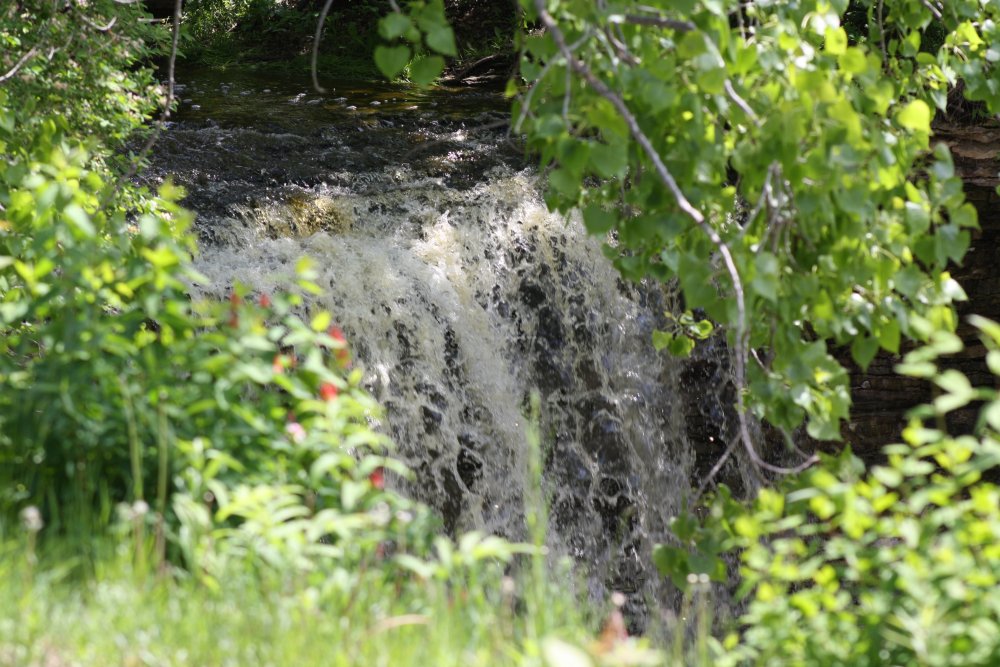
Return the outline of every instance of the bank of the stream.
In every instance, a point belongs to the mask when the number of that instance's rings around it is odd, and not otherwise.
[[[232,3],[221,0],[191,0],[185,4],[182,23],[181,60],[190,66],[234,70],[259,69],[302,74],[310,69],[315,33],[324,2],[313,0],[285,3],[262,2]],[[455,33],[457,55],[449,60],[443,79],[459,83],[486,77],[505,80],[513,73],[515,58],[515,32],[518,27],[520,14],[515,1],[483,2],[476,0],[448,0],[445,4],[447,15]],[[337,79],[382,80],[372,57],[375,48],[381,41],[378,32],[378,20],[393,10],[390,3],[383,0],[367,0],[363,2],[333,2],[324,25],[324,36],[318,48],[318,69],[326,76]],[[155,16],[166,19],[173,10],[173,0],[147,0],[147,6]]]

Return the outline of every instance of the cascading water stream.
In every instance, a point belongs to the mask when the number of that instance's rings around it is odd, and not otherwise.
[[[551,546],[586,565],[595,596],[611,588],[650,593],[649,550],[689,490],[695,455],[689,444],[681,365],[652,350],[651,337],[670,301],[658,287],[624,284],[579,223],[547,212],[534,175],[497,125],[506,117],[499,94],[480,91],[421,91],[344,84],[321,98],[302,81],[195,74],[182,79],[184,104],[159,146],[148,179],[171,176],[190,191],[186,204],[197,212],[202,245],[198,267],[211,283],[193,287],[197,294],[223,298],[235,281],[267,294],[289,288],[300,256],[312,257],[323,292],[313,303],[332,312],[350,340],[370,390],[386,409],[384,426],[417,476],[404,490],[440,510],[450,530],[480,529],[517,539],[523,537],[524,410],[531,390],[541,392],[545,482],[552,508]]]

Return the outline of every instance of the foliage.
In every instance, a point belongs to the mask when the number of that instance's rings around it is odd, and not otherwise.
[[[311,45],[319,13],[302,7],[300,3],[271,0],[191,0],[184,5],[183,24],[183,56],[189,60],[214,66],[262,61],[294,66],[305,63],[296,59],[305,55]],[[358,3],[332,15],[328,21],[342,29],[342,38],[331,44],[334,52],[326,55],[331,58],[345,55],[336,51],[340,48],[370,52],[374,39],[374,26],[378,16],[385,11],[384,3]],[[352,67],[362,69],[367,76],[374,73],[370,56],[367,52],[364,57],[350,63]]]
[[[80,138],[87,137],[96,168],[115,162],[122,146],[162,104],[162,93],[150,68],[140,65],[163,53],[166,41],[160,28],[140,22],[144,15],[140,4],[119,4],[112,0],[95,0],[84,3],[55,3],[42,0],[5,3],[0,12],[0,88],[8,94],[6,104],[15,104],[25,118],[59,116]],[[6,141],[17,143],[17,137],[8,137]]]
[[[545,30],[522,38],[524,88],[517,101],[515,129],[522,130],[548,173],[548,203],[559,210],[580,209],[589,231],[611,235],[605,251],[625,277],[677,280],[688,309],[700,308],[728,330],[737,374],[752,409],[775,425],[791,429],[805,419],[812,437],[835,440],[850,403],[846,373],[830,352],[829,344],[849,346],[854,360],[864,368],[880,348],[898,353],[902,337],[924,339],[916,320],[931,320],[934,329],[954,330],[953,303],[966,297],[945,269],[949,262],[960,262],[969,244],[969,230],[977,225],[975,209],[965,201],[947,146],[931,142],[933,115],[946,109],[949,89],[961,82],[968,98],[997,104],[996,4],[976,2],[859,1],[851,5],[850,36],[842,24],[848,0],[743,3],[732,0],[687,0],[683,2],[522,1],[523,8]],[[924,49],[928,30],[935,34],[940,48]]]
[[[1000,575],[1000,488],[996,483],[1000,459],[1000,393],[994,388],[973,388],[957,370],[936,370],[936,358],[962,350],[961,341],[950,332],[932,333],[929,344],[907,355],[899,371],[931,379],[939,392],[932,404],[914,410],[902,444],[885,447],[886,463],[867,472],[848,451],[803,474],[785,479],[778,489],[763,489],[750,507],[732,500],[724,489],[711,506],[711,517],[701,524],[686,518],[676,521],[673,529],[683,548],[662,547],[657,551],[658,566],[682,581],[692,572],[706,572],[721,580],[726,574],[717,555],[730,549],[740,549],[741,589],[752,596],[741,620],[742,634],[731,636],[714,664],[807,665],[995,665],[1000,654],[1000,600],[996,588]],[[974,434],[951,436],[943,428],[949,412],[982,401],[981,415]],[[1000,376],[1000,324],[976,317],[993,374]]]
[[[406,70],[410,79],[419,85],[428,85],[440,75],[446,65],[443,56],[458,56],[454,33],[445,15],[444,0],[413,0],[408,3],[407,12],[397,11],[388,14],[379,21],[379,33],[382,38],[393,45],[381,45],[375,48],[374,59],[381,72],[389,79],[393,79]]]
[[[297,295],[248,295],[235,285],[228,303],[192,301],[187,285],[203,280],[191,268],[194,237],[188,232],[191,216],[175,204],[180,194],[168,185],[157,195],[136,188],[124,199],[105,162],[112,143],[137,126],[151,109],[148,101],[121,102],[118,71],[133,63],[128,53],[97,51],[107,62],[88,65],[69,102],[31,88],[58,81],[63,61],[27,58],[18,73],[23,83],[0,92],[0,378],[0,526],[13,523],[21,508],[31,507],[48,527],[45,536],[74,535],[82,543],[114,522],[117,505],[130,530],[157,533],[157,558],[164,559],[168,539],[178,559],[210,582],[237,558],[288,576],[317,567],[361,562],[385,551],[424,553],[435,525],[428,512],[385,489],[386,471],[407,474],[388,454],[390,442],[372,429],[379,409],[360,388],[361,372],[351,367],[349,347],[327,313],[315,313],[308,323],[294,313],[301,300]],[[105,133],[94,133],[87,109],[105,114]],[[138,96],[150,72],[137,70],[130,94]],[[303,263],[300,289],[316,290]],[[18,33],[24,16],[3,25],[8,34]],[[122,23],[136,17],[127,6],[118,17]],[[102,32],[83,41],[113,39]]]

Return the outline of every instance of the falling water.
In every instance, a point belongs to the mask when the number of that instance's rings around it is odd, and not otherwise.
[[[235,281],[269,294],[289,287],[300,256],[312,257],[324,293],[312,305],[330,310],[348,337],[365,372],[365,385],[385,408],[385,427],[416,476],[404,491],[439,509],[450,531],[480,529],[514,538],[524,538],[522,500],[527,396],[536,388],[541,394],[546,489],[552,502],[552,547],[586,565],[596,594],[608,586],[631,592],[650,585],[649,550],[689,489],[695,454],[686,443],[691,407],[680,404],[682,368],[651,349],[651,335],[671,303],[659,286],[625,284],[602,255],[599,240],[586,236],[580,223],[548,212],[541,198],[537,176],[505,135],[503,98],[489,91],[423,91],[345,84],[320,97],[299,81],[198,74],[187,78],[179,118],[160,143],[150,179],[171,175],[189,190],[187,204],[197,212],[202,245],[198,266],[211,284],[196,286],[204,295],[223,296]],[[702,380],[719,384],[717,368]]]

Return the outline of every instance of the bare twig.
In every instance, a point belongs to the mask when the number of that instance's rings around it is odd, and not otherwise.
[[[730,97],[748,117],[752,121],[757,122],[758,118],[756,114],[746,101],[737,93],[730,80],[726,78],[724,85],[725,90]]]
[[[110,31],[117,22],[118,16],[113,16],[106,26],[99,26],[82,14],[78,14],[78,18],[86,25],[97,32],[105,33]]]
[[[770,164],[765,175],[765,180],[762,187],[761,194],[757,202],[746,219],[746,225],[744,231],[748,228],[750,224],[760,213],[765,205],[772,206],[772,195],[771,180],[776,171],[780,169],[780,165],[775,161]]]
[[[326,18],[334,0],[327,0],[318,19],[314,40],[311,59],[311,73],[314,89],[321,94],[328,91],[319,84],[317,72],[318,66],[318,52],[321,39]],[[393,7],[395,11],[399,11],[397,6],[393,2]]]
[[[928,9],[937,20],[942,20],[943,16],[940,10],[933,4],[928,0],[921,0],[921,4]]]
[[[501,61],[508,57],[508,54],[499,53],[489,55],[479,59],[465,66],[456,73],[447,78],[448,80],[457,81],[461,81],[465,79],[469,73],[488,63]]]
[[[606,27],[603,33],[619,58],[631,66],[637,66],[641,62],[628,50],[627,46],[612,33],[610,27]]]
[[[17,74],[17,73],[30,58],[38,52],[37,45],[36,45],[23,55],[13,67],[6,73],[0,77],[0,84],[5,82]]]
[[[748,338],[745,295],[742,280],[730,248],[697,208],[691,204],[649,138],[642,130],[637,119],[622,98],[590,70],[586,64],[575,56],[557,23],[547,10],[545,0],[534,0],[534,5],[539,19],[551,35],[568,66],[579,75],[602,97],[611,103],[621,117],[626,121],[630,134],[651,162],[659,179],[673,196],[680,210],[700,229],[707,235],[721,256],[732,283],[737,306],[737,316],[735,340],[735,378],[737,386],[736,396],[740,435],[741,440],[755,466],[773,473],[788,474],[796,472],[799,468],[786,468],[770,464],[760,458],[754,446],[750,432],[743,393],[746,386],[746,362],[748,355]],[[807,467],[813,464],[811,459],[802,465]]]

